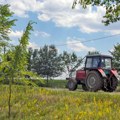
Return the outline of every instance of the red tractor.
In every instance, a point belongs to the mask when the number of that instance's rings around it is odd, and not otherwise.
[[[82,85],[83,90],[88,91],[95,91],[93,92],[100,90],[111,92],[115,91],[117,87],[118,83],[119,75],[118,77],[117,69],[116,71],[113,67],[112,69],[112,57],[107,55],[88,55],[87,57],[86,55],[85,66],[85,67],[81,69],[76,71],[76,77],[74,78],[70,77],[72,78],[67,78],[68,82],[67,87],[68,85],[69,90],[73,90],[72,91],[77,89],[77,85],[80,84]]]

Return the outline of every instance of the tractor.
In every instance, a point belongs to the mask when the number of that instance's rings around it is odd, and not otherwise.
[[[112,57],[107,55],[87,55],[85,60],[85,66],[83,68],[76,71],[76,75],[74,79],[73,77],[66,78],[68,81],[67,85],[68,89],[72,91],[76,90],[78,85],[82,85],[82,89],[86,91],[91,91],[95,92],[99,90],[102,90],[108,92],[112,92],[116,90],[118,84],[119,76],[116,69],[113,68],[112,63]]]

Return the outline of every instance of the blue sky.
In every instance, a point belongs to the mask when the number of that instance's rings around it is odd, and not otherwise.
[[[16,26],[13,27],[10,36],[13,41],[12,42],[13,44],[17,44],[19,39],[29,20],[31,20],[37,22],[37,24],[34,24],[34,32],[32,32],[29,46],[34,48],[35,49],[39,48],[45,45],[45,44],[48,45],[52,44],[57,45],[58,50],[60,53],[65,50],[69,52],[73,52],[77,53],[78,56],[82,56],[86,55],[88,51],[92,51],[97,50],[104,54],[108,54],[108,51],[113,49],[113,46],[118,43],[120,43],[120,36],[118,36],[111,38],[83,43],[80,41],[95,39],[93,38],[98,38],[115,34],[119,34],[120,32],[120,22],[118,22],[106,27],[101,22],[105,13],[105,9],[101,7],[97,7],[96,9],[91,8],[93,7],[88,6],[88,8],[84,10],[79,5],[73,10],[72,11],[71,7],[73,0],[28,0],[2,0],[0,3],[4,4],[7,3],[11,5],[10,7],[11,11],[12,11],[16,14],[12,17],[17,19]],[[67,44],[63,46],[58,46],[63,44]]]

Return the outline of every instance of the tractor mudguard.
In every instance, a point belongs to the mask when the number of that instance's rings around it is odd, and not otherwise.
[[[117,70],[111,70],[111,72],[115,77],[115,78],[119,80],[119,76]]]
[[[106,78],[107,77],[105,73],[102,69],[98,69],[99,73],[103,76],[102,77]]]

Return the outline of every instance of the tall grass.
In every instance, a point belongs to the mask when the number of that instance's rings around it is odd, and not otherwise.
[[[13,86],[12,91],[12,96],[11,103],[12,109],[11,116],[11,120],[62,120],[119,120],[120,118],[120,97],[119,93],[109,93],[99,92],[95,93],[83,92],[75,91],[77,92],[70,92],[67,90],[55,90],[40,88],[35,88],[28,86]],[[7,115],[8,111],[7,107],[8,95],[8,86],[5,86],[1,85],[0,90],[0,120],[7,120]]]

